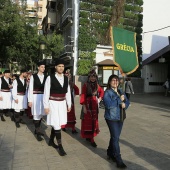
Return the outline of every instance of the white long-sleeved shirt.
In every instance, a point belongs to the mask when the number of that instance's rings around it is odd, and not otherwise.
[[[0,97],[1,95],[1,89],[2,79],[0,77]],[[9,84],[9,77],[8,79],[4,77],[5,81]]]
[[[28,102],[33,102],[33,91],[34,81],[33,74],[30,79],[28,91]],[[41,74],[37,74],[40,80],[41,84],[43,83],[44,79],[44,74],[40,75]]]
[[[50,91],[51,85],[50,87],[51,83],[51,79],[50,76],[48,76],[45,83],[44,92],[43,100],[44,106],[45,109],[49,108],[49,103]],[[66,96],[66,100],[68,108],[71,108],[71,97],[70,86],[68,85]],[[55,75],[55,76],[63,88],[64,82],[64,75],[61,76],[61,77],[56,74]]]
[[[12,96],[14,100],[17,100],[18,99],[17,94],[17,87],[18,85],[17,80],[14,80],[13,83]],[[24,85],[25,80],[24,82],[25,79],[23,79],[19,78],[23,85]]]

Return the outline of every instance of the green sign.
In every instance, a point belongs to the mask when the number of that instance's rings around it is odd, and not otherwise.
[[[139,66],[138,61],[137,51],[136,42],[136,33],[126,30],[114,27],[112,27],[111,30],[112,45],[113,51],[113,60],[115,65],[118,66],[123,76],[125,74],[130,74],[134,72],[138,67]]]

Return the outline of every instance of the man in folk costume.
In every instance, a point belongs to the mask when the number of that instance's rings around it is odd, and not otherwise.
[[[4,117],[2,116],[5,114],[7,114],[9,108],[10,109],[11,109],[12,99],[11,92],[12,84],[11,86],[12,82],[10,78],[10,72],[9,70],[5,70],[4,72],[4,76],[0,78],[0,111],[1,121],[5,121]]]
[[[64,61],[60,59],[57,59],[55,65],[56,73],[51,75],[47,77],[45,84],[43,100],[44,104],[45,112],[47,115],[47,125],[51,125],[52,126],[50,138],[49,142],[49,146],[58,147],[58,149],[60,156],[64,156],[67,154],[66,153],[63,148],[61,140],[61,126],[67,124],[67,112],[70,112],[71,108],[71,96],[69,83],[68,81],[68,77],[63,74],[64,68]],[[55,136],[56,137],[58,145],[59,146],[55,145],[54,140]]]
[[[99,108],[98,106],[100,101],[102,100],[104,93],[103,89],[99,86],[97,82],[98,80],[97,74],[96,74],[95,70],[93,70],[89,72],[87,82],[83,85],[82,89],[82,93],[80,99],[80,104],[84,106],[83,107],[81,118],[82,119],[81,126],[81,134],[82,138],[86,138],[87,141],[91,142],[91,144],[93,147],[97,147],[97,145],[94,140],[94,138],[99,132],[98,118]]]
[[[79,88],[72,82],[71,73],[70,75],[70,70],[67,70],[65,74],[69,79],[69,83],[71,91],[71,102],[72,100],[71,110],[67,115],[67,124],[62,126],[62,130],[65,131],[66,131],[66,128],[72,128],[72,134],[76,134],[78,133],[75,128],[76,121],[75,110],[74,101],[74,97],[75,95],[79,95]]]
[[[35,127],[35,134],[37,135],[37,139],[38,141],[42,141],[42,137],[41,136],[45,135],[40,131],[41,121],[42,117],[45,115],[44,111],[43,100],[44,88],[46,77],[44,74],[45,68],[45,64],[44,62],[40,62],[36,65],[38,65],[38,72],[37,74],[33,74],[30,79],[28,93],[28,97],[29,107],[31,107],[31,112],[33,116],[33,120]]]
[[[14,115],[16,127],[19,128],[20,126],[19,122],[20,123],[25,124],[21,118],[22,113],[26,108],[27,110],[27,92],[26,94],[27,86],[26,78],[27,74],[27,71],[23,69],[23,70],[20,71],[20,76],[16,78],[13,82],[13,87],[12,91],[13,101],[12,106],[14,110]]]

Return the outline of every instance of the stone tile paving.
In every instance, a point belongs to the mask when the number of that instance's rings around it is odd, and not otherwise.
[[[45,122],[42,126],[45,132],[44,140],[41,142],[37,141],[34,135],[34,127],[31,120],[24,116],[24,120],[26,121],[27,125],[21,125],[21,128],[16,129],[14,124],[8,116],[5,123],[0,121],[0,170],[75,170],[116,170],[116,164],[107,159],[106,152],[109,139],[109,132],[103,117],[104,110],[100,110],[99,118],[100,128],[100,134],[94,139],[99,146],[96,148],[92,148],[89,143],[80,137],[80,133],[81,121],[79,120],[81,107],[79,104],[79,99],[77,96],[75,100],[76,106],[77,123],[76,126],[79,134],[73,135],[69,129],[65,132],[62,132],[63,145],[68,155],[64,157],[59,156],[56,150],[48,146],[48,140],[50,133],[50,127],[46,127]],[[132,96],[132,103],[127,112],[127,118],[124,124],[123,130],[121,135],[120,144],[122,157],[127,165],[129,170],[170,170],[170,97],[165,97],[160,94],[137,94]]]

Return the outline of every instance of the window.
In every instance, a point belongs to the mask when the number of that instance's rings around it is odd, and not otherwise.
[[[110,75],[112,75],[112,70],[103,70],[103,84],[107,84],[108,82],[108,78],[109,80]]]
[[[42,7],[39,7],[38,10],[40,12],[42,12]]]

